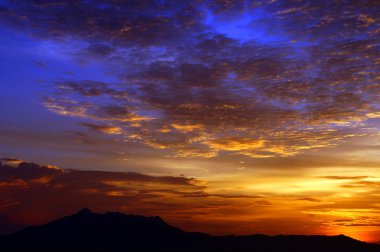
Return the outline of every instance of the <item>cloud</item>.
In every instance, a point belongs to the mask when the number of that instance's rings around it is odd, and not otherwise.
[[[23,162],[23,161],[16,158],[3,158],[1,159],[0,160],[1,162],[6,164],[7,165],[18,165]]]
[[[265,141],[263,140],[254,140],[246,138],[237,139],[235,138],[230,138],[226,139],[218,139],[214,141],[207,143],[211,148],[225,150],[233,151],[248,150],[257,149],[263,146]]]
[[[62,173],[62,170],[58,168],[50,166],[40,166],[36,164],[32,163],[21,162],[16,168],[5,166],[1,166],[1,177],[3,182],[7,181],[8,182],[15,182],[13,181],[22,182],[34,181],[36,182],[48,180],[56,176],[57,175]]]
[[[182,132],[191,132],[195,130],[199,130],[203,129],[203,126],[199,124],[191,125],[183,125],[174,123],[174,124],[171,125],[173,128]],[[164,132],[160,131],[163,133],[165,133],[165,130]]]
[[[92,130],[107,134],[114,135],[121,134],[121,130],[122,131],[120,127],[109,126],[103,125],[97,125],[90,123],[82,123],[82,125],[91,129]]]
[[[43,40],[64,39],[69,42],[81,42],[73,59],[100,63],[113,78],[112,82],[63,79],[55,80],[44,101],[45,106],[50,110],[61,115],[85,118],[93,125],[104,125],[118,129],[117,137],[131,142],[142,143],[154,148],[173,150],[171,156],[192,157],[215,157],[219,155],[240,154],[255,158],[294,156],[307,151],[341,145],[352,137],[373,135],[376,130],[376,123],[372,120],[378,117],[379,84],[375,73],[379,71],[378,50],[379,19],[375,10],[379,5],[370,1],[364,3],[335,3],[330,6],[312,1],[237,1],[233,2],[217,1],[203,1],[197,6],[191,1],[172,4],[171,1],[121,1],[78,1],[75,5],[65,1],[55,4],[42,4],[38,1],[4,2],[2,9],[2,20],[5,24],[31,33],[36,38]],[[248,139],[247,141],[263,141],[263,146],[237,148],[212,144],[224,139]]]

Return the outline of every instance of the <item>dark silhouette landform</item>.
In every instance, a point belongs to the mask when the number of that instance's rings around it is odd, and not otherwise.
[[[322,236],[286,235],[272,236],[260,235],[238,236],[213,236],[202,233],[187,232],[166,223],[159,217],[147,217],[132,215],[127,215],[116,212],[108,212],[104,214],[94,213],[85,208],[73,215],[62,218],[43,225],[28,227],[12,234],[5,235],[0,237],[0,251],[38,251],[53,252],[64,251],[68,252],[79,251],[152,251],[156,252],[173,251],[186,251],[190,252],[201,251],[206,252],[210,251],[261,252],[362,252],[380,251],[380,246],[359,241],[343,235],[333,236]]]

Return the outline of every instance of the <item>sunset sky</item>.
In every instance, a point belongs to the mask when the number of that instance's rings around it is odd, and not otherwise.
[[[2,0],[0,4],[0,156],[0,233],[11,232],[22,226],[38,224],[75,212],[84,207],[100,212],[113,211],[144,215],[159,215],[167,222],[188,231],[199,231],[214,234],[344,234],[364,241],[380,241],[380,2],[373,0],[265,0],[171,0],[76,0],[72,1],[22,0]]]

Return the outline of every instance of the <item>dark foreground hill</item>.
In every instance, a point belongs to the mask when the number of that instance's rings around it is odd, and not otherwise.
[[[40,226],[29,227],[12,234],[0,237],[0,251],[44,251],[49,252],[68,251],[163,251],[204,251],[269,252],[347,252],[369,252],[380,251],[380,246],[361,242],[342,235],[336,236],[267,236],[263,235],[241,236],[212,236],[200,233],[189,233],[167,224],[159,217],[144,217],[111,212],[104,214],[93,213],[86,208],[75,214]]]

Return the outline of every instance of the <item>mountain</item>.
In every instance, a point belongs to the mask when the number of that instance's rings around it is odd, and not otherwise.
[[[104,214],[93,213],[88,209],[83,209],[77,213],[39,226],[28,227],[12,234],[0,237],[0,251],[43,251],[47,252],[70,251],[151,251],[159,252],[168,251],[185,251],[189,252],[198,251],[205,251],[270,252],[290,251],[295,252],[341,252],[371,252],[380,251],[380,246],[366,243],[342,235],[336,236],[268,236],[262,235],[240,236],[213,236],[201,233],[190,233],[169,225],[159,217],[147,217],[132,215],[127,215],[115,212],[108,212]]]

